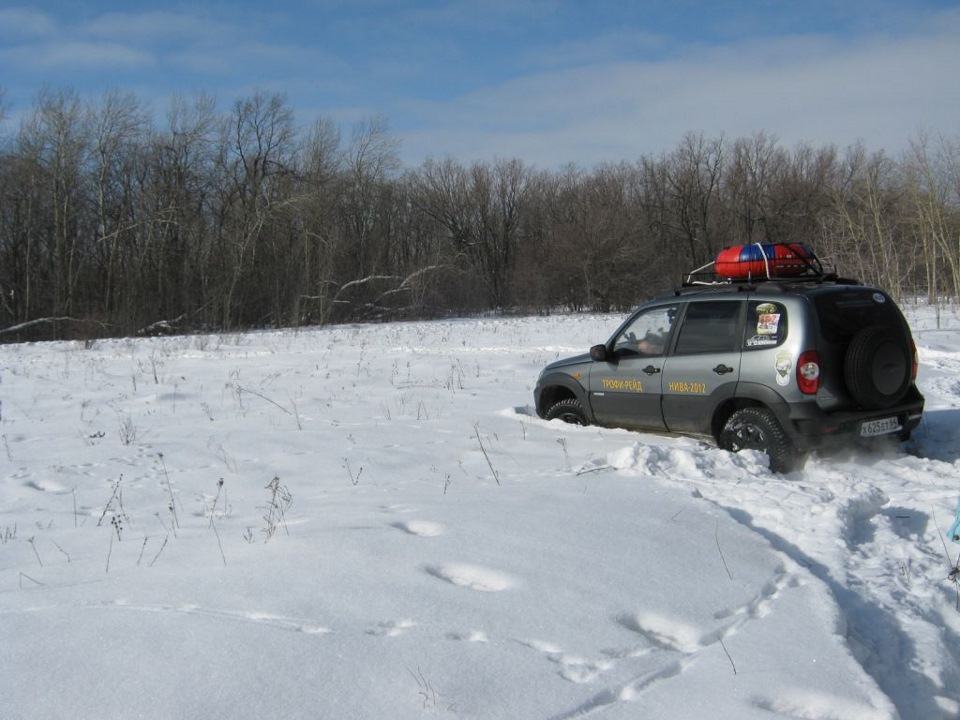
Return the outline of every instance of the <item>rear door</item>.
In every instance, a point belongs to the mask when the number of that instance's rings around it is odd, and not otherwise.
[[[734,395],[740,374],[745,300],[740,297],[706,300],[694,300],[689,303],[678,327],[672,353],[664,362],[662,388],[662,410],[666,427],[671,431],[704,433],[709,431],[713,408],[722,400]]]
[[[813,294],[822,339],[817,348],[820,353],[820,389],[817,395],[817,401],[821,408],[828,411],[855,410],[866,406],[852,392],[845,375],[851,343],[858,334],[877,327],[885,328],[894,334],[903,357],[896,362],[885,364],[880,356],[869,359],[865,357],[858,368],[856,364],[849,370],[863,375],[860,384],[869,387],[882,387],[889,384],[889,390],[894,393],[909,381],[913,353],[909,328],[893,300],[877,289],[853,286],[825,288]]]

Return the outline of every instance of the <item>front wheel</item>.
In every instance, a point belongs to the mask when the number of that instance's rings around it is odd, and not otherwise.
[[[574,398],[568,398],[557,401],[545,412],[544,419],[549,420],[559,419],[570,424],[585,426],[589,424],[586,415],[580,402]]]
[[[731,415],[719,437],[720,448],[734,452],[747,449],[761,451],[769,457],[769,466],[772,471],[786,473],[793,469],[798,459],[798,454],[792,443],[771,411],[765,408],[755,407],[747,407],[736,411]]]

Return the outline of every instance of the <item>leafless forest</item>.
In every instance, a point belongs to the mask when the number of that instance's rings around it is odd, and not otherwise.
[[[538,169],[511,158],[467,164],[451,159],[431,159],[414,168],[401,167],[398,142],[383,118],[374,117],[345,130],[326,119],[301,128],[284,96],[261,93],[239,99],[224,113],[210,95],[178,99],[159,115],[131,93],[113,91],[92,102],[69,90],[42,90],[24,119],[0,141],[0,340],[11,341],[385,320],[498,312],[546,313],[560,309],[623,310],[679,282],[683,272],[708,262],[725,246],[750,242],[807,242],[831,269],[883,286],[898,296],[921,296],[940,303],[960,298],[960,139],[916,136],[898,157],[862,146],[786,147],[768,134],[731,138],[687,134],[673,150],[591,168]]]

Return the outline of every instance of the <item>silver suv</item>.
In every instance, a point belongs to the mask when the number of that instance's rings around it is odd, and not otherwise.
[[[606,343],[592,347],[587,354],[553,362],[541,372],[534,393],[537,414],[544,419],[705,437],[726,450],[756,449],[768,454],[771,470],[784,473],[794,468],[805,452],[842,443],[891,437],[905,440],[920,422],[925,400],[916,387],[917,359],[910,329],[897,305],[883,290],[822,273],[818,267],[797,277],[684,285],[672,295],[647,302],[633,312]]]

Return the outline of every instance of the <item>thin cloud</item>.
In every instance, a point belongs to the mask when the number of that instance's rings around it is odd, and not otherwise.
[[[58,23],[49,15],[29,8],[2,8],[0,12],[0,39],[7,40],[30,40],[47,37],[56,32]]]
[[[479,5],[466,0],[437,4],[362,0],[262,7],[166,5],[161,0],[149,12],[92,12],[90,3],[45,14],[25,8],[0,10],[0,59],[10,106],[24,106],[40,86],[73,86],[93,95],[121,83],[162,107],[164,96],[201,89],[227,105],[253,88],[285,95],[302,126],[321,116],[347,122],[371,115],[385,115],[401,143],[404,162],[416,164],[428,156],[450,156],[465,160],[516,157],[544,167],[626,160],[669,149],[688,131],[733,138],[763,131],[786,142],[845,144],[862,139],[871,147],[893,150],[905,146],[919,127],[941,134],[957,133],[960,94],[950,72],[960,64],[960,8],[935,9],[939,0],[819,0],[791,6],[652,0],[643,7],[601,0],[586,9],[574,0],[501,0]]]
[[[409,132],[404,152],[414,161],[429,155],[464,156],[464,148],[473,157],[518,156],[552,168],[572,161],[589,163],[633,158],[672,146],[686,131],[704,132],[712,136],[744,136],[763,130],[787,142],[846,145],[863,139],[876,148],[902,149],[920,126],[955,132],[960,111],[960,96],[955,83],[944,82],[952,68],[960,66],[960,44],[955,42],[956,28],[946,21],[935,36],[875,37],[852,43],[821,36],[753,40],[714,48],[690,48],[669,61],[614,63],[530,75],[470,93],[444,103],[429,103],[414,110],[424,123],[440,124],[428,133]]]
[[[617,61],[621,59],[631,59],[635,60],[659,57],[674,44],[668,37],[659,34],[633,28],[618,28],[598,35],[561,42],[547,46],[536,46],[523,52],[519,59],[521,67],[546,71],[583,66],[599,65]]]
[[[212,32],[224,33],[226,28],[196,15],[172,12],[155,11],[144,13],[131,13],[117,12],[107,13],[80,25],[78,32],[89,38],[122,38],[126,42],[146,42],[167,45],[206,37]]]
[[[126,45],[115,43],[69,42],[37,45],[15,48],[4,53],[0,56],[13,67],[46,72],[62,70],[74,73],[80,70],[109,70],[113,71],[150,68],[156,65],[156,58],[150,53]]]

